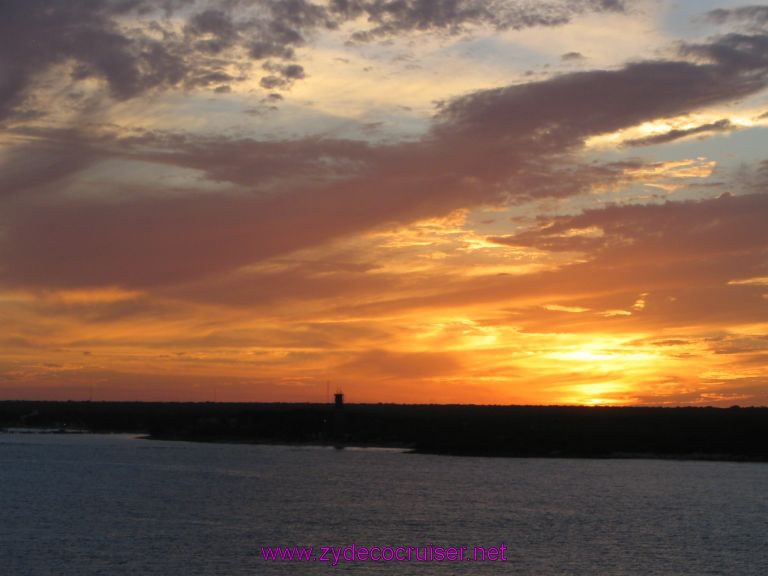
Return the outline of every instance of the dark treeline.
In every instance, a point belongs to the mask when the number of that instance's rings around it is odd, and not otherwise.
[[[147,434],[154,438],[183,440],[280,443],[316,443],[405,447],[421,452],[461,455],[496,456],[625,457],[663,457],[768,461],[768,408],[641,408],[504,406],[352,404],[344,406],[342,426],[332,406],[320,404],[170,403],[0,401],[0,427],[41,427],[69,429],[85,429],[96,432],[133,432]]]

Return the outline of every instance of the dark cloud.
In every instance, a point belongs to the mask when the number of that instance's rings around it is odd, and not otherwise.
[[[88,78],[98,78],[105,82],[110,96],[119,100],[132,98],[149,90],[201,86],[215,86],[235,80],[224,69],[234,59],[218,57],[241,42],[243,25],[235,23],[229,14],[221,10],[208,9],[192,15],[180,34],[164,18],[184,6],[193,6],[193,1],[162,2],[106,0],[5,0],[0,7],[0,65],[4,81],[0,85],[0,119],[23,111],[20,105],[29,100],[35,79],[55,65],[69,64],[71,68],[71,87]]]
[[[695,135],[726,132],[733,130],[735,128],[729,120],[725,119],[697,126],[693,128],[671,130],[667,132],[637,139],[628,140],[624,142],[623,146],[645,146],[661,144],[672,142],[679,139]]]
[[[753,25],[764,25],[768,24],[768,6],[762,6],[754,5],[752,6],[747,6],[730,9],[716,9],[706,13],[706,19],[715,23],[720,24],[728,22],[744,22]]]
[[[95,0],[5,0],[1,6],[0,31],[0,69],[3,73],[3,81],[0,85],[0,119],[9,114],[22,100],[35,75],[53,65],[72,60],[77,63],[73,80],[97,76],[105,80],[112,95],[119,99],[129,98],[149,88],[176,84],[184,78],[185,65],[178,56],[170,52],[163,43],[144,36],[128,36],[120,29],[115,18],[145,6],[142,2],[111,2]]]
[[[761,47],[767,38],[760,35],[736,41],[730,36],[716,39],[708,45],[685,46],[682,50],[687,53],[707,54],[707,61],[702,63],[683,61],[648,61],[630,64],[620,69],[577,72],[535,82],[476,92],[444,104],[438,112],[431,136],[445,148],[461,149],[463,153],[445,164],[467,176],[502,178],[515,169],[518,175],[529,177],[517,183],[517,194],[524,194],[525,186],[536,195],[531,179],[556,184],[549,178],[563,169],[552,166],[569,164],[556,156],[577,148],[590,136],[610,132],[652,120],[685,114],[703,106],[732,101],[760,91],[768,85],[768,63]],[[557,185],[567,190],[568,180],[562,177]]]
[[[288,180],[294,184],[301,178],[311,179],[315,184],[349,178],[359,174],[381,155],[381,150],[361,141],[314,137],[296,140],[280,141],[264,141],[249,139],[230,139],[223,137],[195,137],[176,134],[148,133],[141,136],[113,141],[114,149],[125,158],[144,160],[204,171],[212,181],[234,183],[253,189],[282,180]],[[276,97],[269,101],[280,101]]]
[[[246,19],[244,26],[246,30],[246,44],[252,57],[256,59],[278,58],[286,60],[294,58],[296,49],[306,44],[308,40],[317,30],[335,28],[337,23],[323,6],[302,0],[266,0],[255,3],[267,14],[258,19]]]
[[[295,64],[281,66],[280,71],[285,78],[294,80],[297,79],[301,79],[305,78],[305,72],[303,67],[299,65]]]
[[[227,66],[248,67],[241,54],[246,51],[251,59],[295,59],[297,49],[305,45],[320,30],[335,29],[350,18],[366,17],[372,27],[356,35],[357,40],[406,33],[413,30],[441,30],[456,31],[465,25],[488,23],[498,28],[564,24],[573,16],[590,11],[621,10],[620,2],[590,0],[552,1],[531,5],[514,0],[500,0],[490,3],[473,0],[369,0],[332,1],[329,5],[301,0],[262,0],[252,3],[181,0],[154,2],[147,0],[4,0],[0,6],[0,120],[12,114],[31,113],[21,109],[37,76],[57,64],[72,63],[72,83],[95,77],[105,81],[110,95],[117,99],[129,99],[149,90],[179,87],[213,86],[233,79],[214,80],[211,75],[225,75]],[[290,63],[279,73],[268,74],[261,82],[266,89],[288,87],[292,81],[305,77],[302,66]],[[165,19],[170,16],[187,19],[180,31]]]
[[[756,352],[768,352],[768,335],[748,336],[741,336],[735,337],[730,335],[716,340],[713,344],[713,349],[716,354],[750,354]]]
[[[659,258],[674,260],[681,254],[694,253],[705,253],[713,255],[768,248],[768,229],[761,224],[768,211],[768,193],[737,196],[724,195],[716,199],[702,201],[670,202],[642,205],[616,205],[585,211],[579,215],[558,217],[536,229],[508,237],[494,239],[502,243],[558,251],[581,251],[587,248],[592,254],[619,253],[637,263],[642,259]],[[578,231],[600,230],[600,234],[586,237]]]
[[[289,85],[288,81],[284,78],[279,76],[274,75],[271,75],[260,78],[260,86],[268,90],[283,89]]]
[[[682,346],[692,343],[688,340],[674,339],[666,339],[662,340],[651,341],[650,343],[655,346],[664,346],[662,347],[671,346]]]
[[[284,89],[290,87],[295,80],[304,79],[306,76],[303,66],[296,64],[279,64],[271,61],[268,61],[263,64],[262,68],[272,74],[264,77],[260,80],[260,85],[268,90],[277,89]]]
[[[579,52],[569,52],[561,55],[561,60],[566,62],[579,61],[584,60],[587,58]]]
[[[110,156],[109,151],[104,147],[112,138],[104,140],[77,129],[66,129],[55,131],[20,130],[14,133],[25,140],[23,144],[10,148],[6,153],[6,157],[0,166],[0,199],[25,195],[40,195],[52,192],[79,172]]]
[[[619,12],[624,10],[624,3],[618,0],[580,0],[544,1],[533,3],[499,0],[331,0],[330,11],[345,18],[366,17],[371,27],[353,34],[352,40],[365,42],[411,31],[423,31],[438,30],[456,34],[471,25],[485,25],[500,29],[521,29],[536,26],[554,26],[566,24],[576,15],[594,11],[604,11]]]
[[[186,33],[194,38],[194,46],[201,51],[217,54],[235,45],[241,38],[239,30],[229,14],[221,10],[210,9],[196,14],[191,17],[185,29]]]
[[[768,34],[764,33],[751,34],[731,33],[717,39],[716,41],[702,44],[689,43],[682,46],[680,50],[681,54],[686,57],[696,57],[706,60],[737,74],[753,73],[757,70],[764,69],[768,64]]]
[[[572,73],[541,81],[478,92],[451,102],[440,111],[435,132],[443,138],[470,138],[482,148],[504,148],[514,155],[516,150],[547,152],[578,144],[586,137],[594,134],[611,132],[649,120],[688,113],[693,109],[720,102],[734,100],[759,91],[768,84],[768,36],[757,35],[740,37],[726,36],[706,45],[686,45],[682,50],[685,54],[705,56],[711,61],[700,64],[684,61],[649,61],[630,64],[617,71],[592,71]],[[499,151],[491,157],[498,160]]]

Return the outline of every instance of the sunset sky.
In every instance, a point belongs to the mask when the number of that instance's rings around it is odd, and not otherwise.
[[[698,0],[0,0],[0,399],[322,401],[338,387],[354,402],[539,404],[768,405],[768,4]]]

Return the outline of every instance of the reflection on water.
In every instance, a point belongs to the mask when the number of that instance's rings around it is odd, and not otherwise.
[[[341,450],[301,447],[197,444],[148,441],[126,436],[3,434],[0,443],[0,573],[11,575],[224,575],[405,574],[648,575],[763,575],[768,573],[768,497],[768,464],[630,460],[484,459],[405,454],[395,450]],[[260,547],[277,545],[344,546],[354,543],[359,546],[492,546],[507,545],[507,563],[340,563],[336,568],[320,562],[270,563],[262,559]]]

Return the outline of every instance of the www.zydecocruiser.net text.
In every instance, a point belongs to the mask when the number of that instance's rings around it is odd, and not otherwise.
[[[467,547],[426,545],[428,546],[375,546],[369,547],[352,544],[344,547],[326,546],[313,547],[291,546],[260,547],[263,560],[277,562],[325,562],[334,567],[342,562],[421,562],[506,561],[507,546],[503,545],[489,547],[477,546]]]

